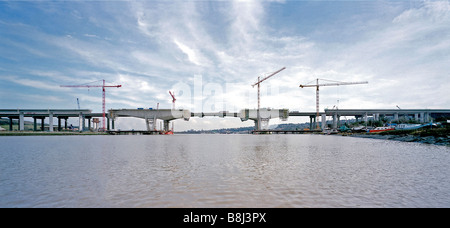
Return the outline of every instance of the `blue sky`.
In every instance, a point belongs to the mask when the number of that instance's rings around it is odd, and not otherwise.
[[[302,111],[315,111],[315,89],[301,89],[297,86],[319,78],[341,81],[369,81],[368,85],[332,87],[322,87],[320,110],[338,105],[341,108],[413,108],[450,108],[450,5],[449,1],[246,1],[0,1],[0,108],[77,108],[76,98],[80,99],[81,107],[101,113],[101,89],[62,88],[58,85],[77,85],[105,79],[109,85],[119,84],[124,87],[107,89],[107,108],[122,108],[155,107],[158,102],[162,108],[171,108],[170,90],[175,91],[178,100],[175,106],[196,111],[238,111],[243,108],[257,107],[256,89],[250,87],[258,78],[286,66],[285,70],[262,84],[261,107],[284,108]],[[188,122],[176,121],[178,129],[208,129],[222,127],[251,126],[250,122],[242,123],[237,119],[195,119]],[[141,120],[122,120],[122,128],[144,128]]]

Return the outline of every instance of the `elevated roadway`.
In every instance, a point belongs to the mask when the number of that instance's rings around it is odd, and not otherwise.
[[[9,126],[9,130],[12,131],[13,127],[13,119],[18,119],[19,131],[24,131],[24,117],[32,117],[34,120],[34,130],[37,130],[37,119],[41,119],[41,130],[45,129],[44,128],[44,122],[45,118],[49,118],[49,131],[54,131],[54,118],[58,118],[58,130],[62,130],[61,124],[61,120],[64,119],[65,121],[65,128],[67,128],[67,122],[68,118],[73,117],[78,117],[80,121],[80,126],[84,126],[84,119],[90,115],[92,115],[92,110],[85,109],[81,110],[77,109],[0,109],[0,117],[4,117],[9,118],[10,122]]]
[[[112,120],[112,129],[114,129],[114,120],[119,117],[133,117],[145,119],[149,131],[155,129],[155,120],[159,119],[164,121],[164,129],[169,131],[169,121],[177,119],[183,119],[187,121],[192,117],[219,117],[223,118],[228,117],[239,118],[243,121],[251,120],[255,121],[255,127],[258,123],[258,110],[254,109],[244,109],[239,112],[230,112],[226,111],[214,112],[192,112],[182,109],[162,109],[158,110],[150,109],[111,109],[107,115],[107,120],[108,131],[110,128],[110,120]],[[337,128],[337,124],[341,116],[349,116],[354,117],[358,120],[362,119],[365,123],[371,119],[376,121],[385,119],[398,120],[402,119],[411,120],[415,120],[422,123],[426,123],[441,117],[450,117],[450,109],[325,109],[324,112],[320,112],[321,124],[322,129],[326,129],[326,118],[331,116],[333,120],[332,124],[332,128]],[[62,130],[61,120],[65,120],[65,128],[67,128],[67,118],[79,118],[80,127],[80,131],[85,130],[85,119],[88,119],[89,129],[92,118],[102,117],[102,113],[93,113],[88,109],[79,110],[77,109],[0,109],[0,117],[5,117],[10,119],[9,130],[12,131],[13,127],[13,119],[18,119],[19,130],[24,131],[24,117],[30,117],[34,119],[34,130],[37,130],[37,119],[41,120],[41,130],[44,130],[44,119],[48,118],[49,126],[49,131],[54,131],[54,118],[58,118],[58,130]],[[260,109],[260,122],[267,125],[270,119],[279,118],[286,121],[290,116],[295,117],[310,117],[310,123],[311,129],[318,120],[316,118],[317,112],[310,112],[290,111],[287,109]]]

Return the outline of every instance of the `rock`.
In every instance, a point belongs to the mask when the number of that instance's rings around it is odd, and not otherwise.
[[[377,139],[392,140],[406,142],[416,142],[428,144],[442,145],[446,146],[450,146],[450,138],[449,136],[445,137],[437,137],[431,136],[423,137],[416,135],[388,135],[368,134],[354,134],[350,136],[356,137]]]
[[[426,137],[422,137],[420,140],[421,143],[432,144],[436,143],[436,141],[434,137],[432,136],[428,136]]]
[[[399,141],[408,142],[413,142],[418,141],[418,138],[412,135],[407,135],[399,138]]]

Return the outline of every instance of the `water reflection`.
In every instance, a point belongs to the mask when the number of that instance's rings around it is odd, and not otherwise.
[[[305,135],[176,135],[170,136],[16,137],[0,137],[1,152],[0,157],[0,207],[7,207],[450,207],[450,180],[448,176],[450,169],[450,152],[448,147],[333,136]]]

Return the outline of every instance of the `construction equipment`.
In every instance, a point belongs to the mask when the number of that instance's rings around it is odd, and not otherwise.
[[[102,88],[102,104],[103,118],[102,127],[103,131],[106,131],[106,127],[105,122],[106,124],[105,104],[105,88],[110,87],[114,87],[119,88],[123,86],[121,85],[117,85],[109,86],[105,85],[105,79],[101,80],[103,82],[102,85],[87,85],[91,83],[89,83],[81,85],[60,85],[60,87],[81,87],[85,88],[100,87]],[[98,82],[100,81],[95,81]]]
[[[342,82],[329,80],[316,78],[318,79],[314,80],[316,81],[316,84],[310,84],[311,82],[307,84],[303,85],[302,84],[299,86],[300,88],[311,87],[316,87],[316,128],[320,130],[318,118],[319,116],[319,87],[322,86],[332,86],[349,85],[364,84],[368,84],[368,82],[367,81],[359,82]],[[328,81],[333,83],[329,83],[319,84],[319,80]]]
[[[80,110],[80,101],[77,97],[78,110]]]
[[[174,95],[170,90],[169,93],[171,95],[172,99],[172,103],[173,105],[172,110],[175,110],[175,103],[176,99]]]
[[[258,91],[258,95],[257,93],[258,98],[258,102],[257,117],[257,129],[258,131],[261,130],[261,126],[260,121],[261,123],[260,114],[260,84],[264,81],[268,79],[278,73],[287,68],[285,67],[284,67],[279,70],[260,80],[260,77],[258,77],[258,81],[254,84],[252,85],[253,89],[257,84]]]
[[[79,99],[78,97],[77,100],[78,110],[80,110],[80,106]]]

